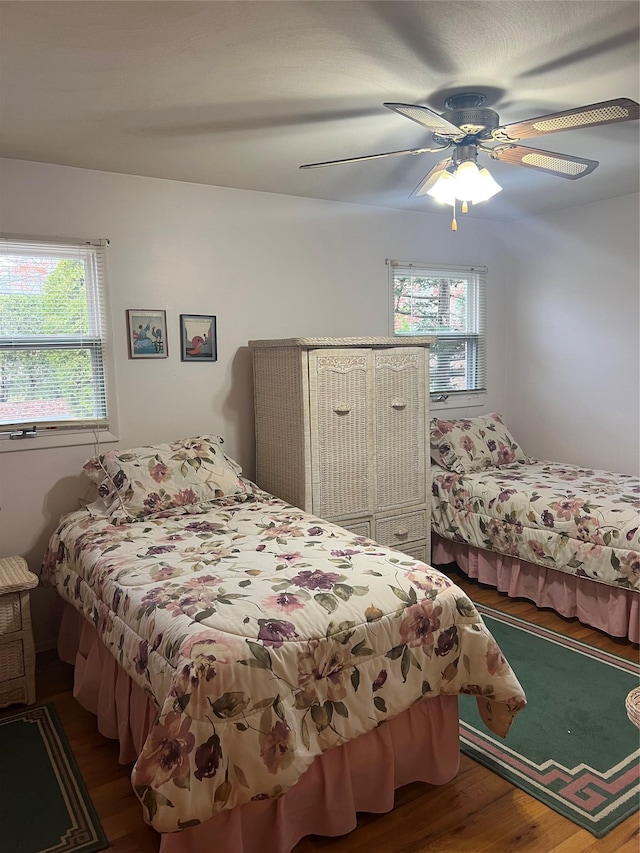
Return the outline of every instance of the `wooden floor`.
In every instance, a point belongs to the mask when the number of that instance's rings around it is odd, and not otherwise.
[[[600,840],[462,754],[459,774],[448,784],[438,787],[418,782],[397,791],[394,811],[383,816],[361,815],[356,829],[349,835],[333,839],[309,837],[299,842],[293,853],[440,853],[595,853],[637,853],[640,849],[640,822],[637,813]],[[82,709],[72,697],[72,668],[60,662],[52,651],[37,655],[37,702],[53,701],[111,845],[119,853],[158,853],[159,836],[142,821],[141,808],[130,787],[130,766],[119,766],[117,745],[98,734],[95,717]],[[512,599],[455,574],[455,580],[477,602],[516,615],[629,659],[638,660],[638,647],[626,641],[614,640],[573,620],[566,620],[550,611],[540,611],[527,602]]]

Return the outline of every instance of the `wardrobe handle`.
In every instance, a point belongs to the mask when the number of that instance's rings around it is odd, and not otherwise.
[[[407,536],[409,532],[408,528],[405,527],[397,529],[398,530],[394,531],[394,535],[399,538],[405,537]]]
[[[341,402],[336,405],[333,410],[336,414],[345,414],[350,412],[350,407],[346,402]]]
[[[407,404],[405,400],[397,398],[397,399],[392,400],[391,405],[394,409],[403,409],[405,408]]]

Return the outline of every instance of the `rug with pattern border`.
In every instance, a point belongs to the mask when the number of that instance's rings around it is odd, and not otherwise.
[[[62,727],[52,703],[0,714],[0,849],[17,853],[95,853],[110,846],[100,823]]]
[[[459,699],[461,748],[463,752],[599,838],[640,808],[640,733],[628,718],[624,702],[630,690],[638,686],[640,668],[637,664],[519,618],[476,604],[487,625],[525,690],[529,705],[516,718],[506,740],[495,737],[484,726],[477,712],[475,698],[464,696]]]

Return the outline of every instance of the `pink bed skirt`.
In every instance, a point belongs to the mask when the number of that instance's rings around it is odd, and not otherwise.
[[[394,807],[394,790],[415,780],[437,785],[446,783],[456,775],[459,767],[458,712],[457,697],[444,696],[421,701],[399,716],[353,741],[320,755],[295,786],[277,800],[254,801],[219,815],[200,825],[181,832],[159,836],[159,850],[164,853],[289,853],[303,836],[313,834],[328,836],[344,835],[356,827],[356,812],[385,813]],[[140,687],[130,679],[100,642],[94,629],[69,605],[65,605],[59,637],[58,649],[61,659],[75,665],[74,696],[82,706],[97,716],[98,729],[104,736],[120,740],[120,763],[134,761],[157,715],[157,710]]]
[[[603,584],[553,569],[525,562],[518,558],[499,554],[472,546],[446,540],[433,533],[431,559],[435,566],[455,562],[465,574],[495,588],[513,598],[522,597],[531,600],[539,607],[549,607],[565,617],[576,617],[583,623],[601,630],[614,637],[626,637],[634,643],[640,642],[640,593]]]

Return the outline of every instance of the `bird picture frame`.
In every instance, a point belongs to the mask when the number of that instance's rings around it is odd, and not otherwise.
[[[168,352],[166,310],[127,309],[126,314],[129,359],[168,358]]]
[[[180,321],[181,361],[206,361],[213,362],[217,361],[217,324],[215,315],[193,314],[180,314]]]

